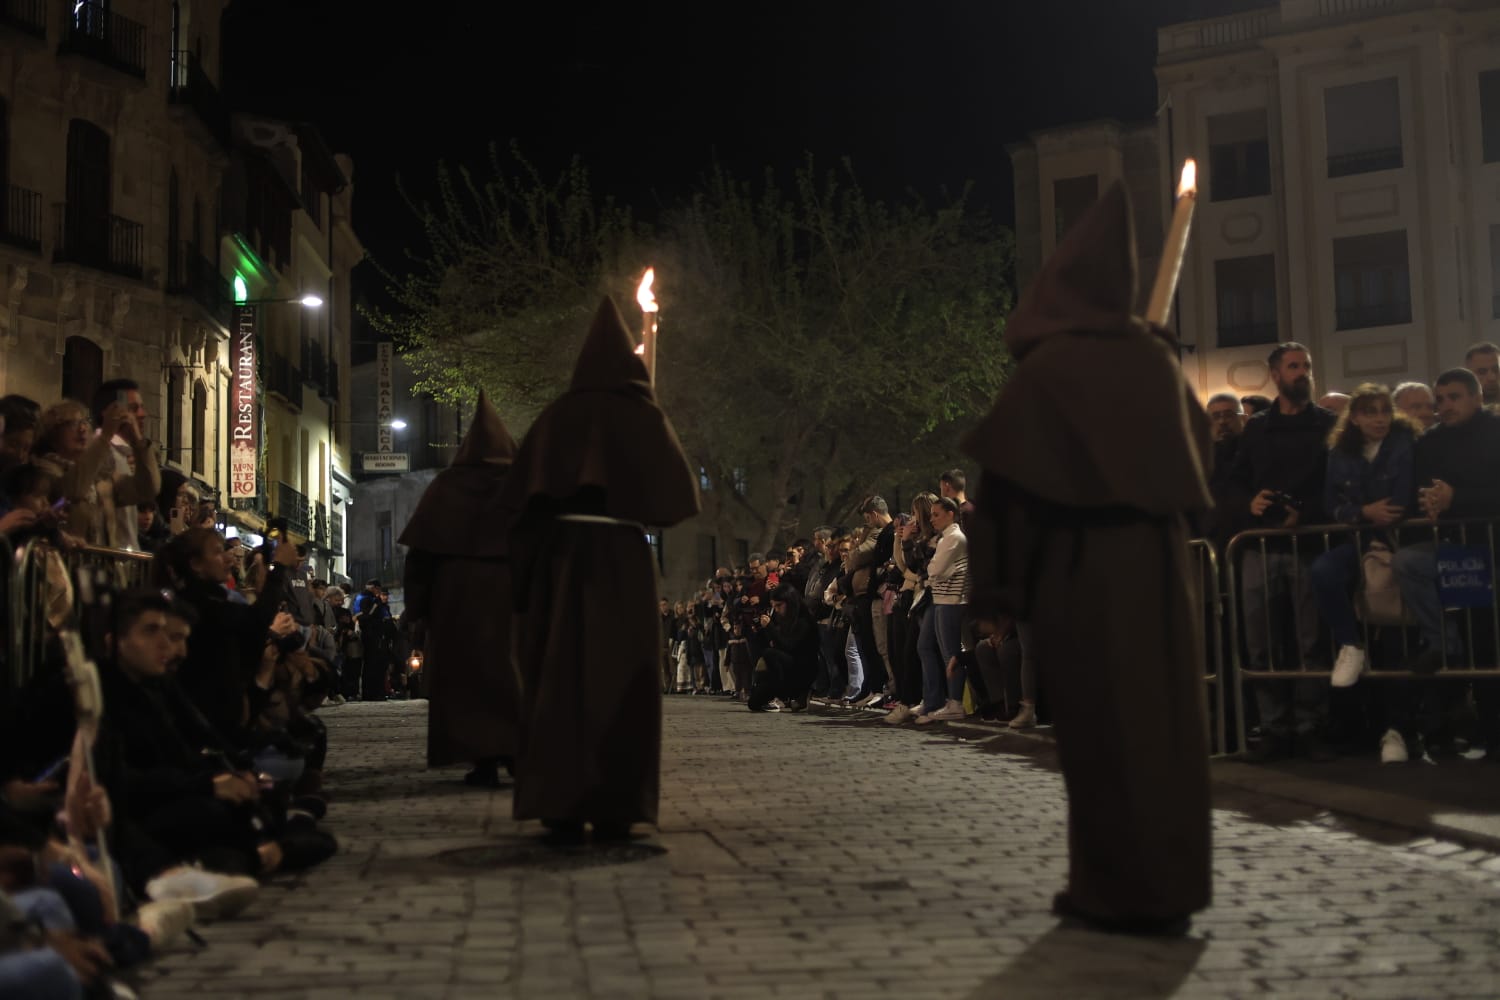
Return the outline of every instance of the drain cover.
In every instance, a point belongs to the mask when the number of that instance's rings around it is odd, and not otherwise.
[[[567,871],[639,862],[665,854],[667,849],[658,845],[633,842],[599,844],[553,845],[532,837],[444,851],[432,857],[435,862],[462,868],[483,869],[521,868],[542,871]]]

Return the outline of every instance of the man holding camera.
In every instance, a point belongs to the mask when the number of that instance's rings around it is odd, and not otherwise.
[[[1326,523],[1329,518],[1322,509],[1328,437],[1337,415],[1313,403],[1313,365],[1309,350],[1295,341],[1277,345],[1266,361],[1278,393],[1274,406],[1248,419],[1228,482],[1233,496],[1243,503],[1248,528],[1283,528]],[[1282,537],[1247,546],[1240,569],[1248,668],[1263,671],[1273,664],[1292,675],[1299,667],[1315,670],[1327,667],[1319,642],[1319,624],[1310,573],[1311,547],[1294,549],[1290,538]],[[1323,708],[1327,683],[1304,678],[1262,682],[1255,685],[1263,739],[1247,759],[1267,761],[1297,753],[1321,760],[1331,756],[1316,734]],[[1281,635],[1268,611],[1287,592],[1293,607],[1298,663],[1270,655]]]

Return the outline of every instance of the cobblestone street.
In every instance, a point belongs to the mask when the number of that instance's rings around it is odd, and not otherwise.
[[[206,951],[186,945],[155,962],[143,986],[149,999],[261,995],[283,997],[683,997],[1233,997],[1253,995],[1376,998],[1494,997],[1500,993],[1500,859],[1490,853],[1327,815],[1306,806],[1223,788],[1216,812],[1216,906],[1196,919],[1189,939],[1161,942],[1061,929],[1047,909],[1065,874],[1065,804],[1051,749],[1044,741],[971,727],[887,728],[873,715],[756,715],[719,698],[667,698],[661,832],[628,848],[570,854],[539,848],[533,830],[510,820],[510,792],[467,789],[458,770],[422,770],[426,703],[352,704],[322,712],[331,733],[329,830],[341,838],[341,854],[304,878],[274,882],[241,920],[205,926]]]

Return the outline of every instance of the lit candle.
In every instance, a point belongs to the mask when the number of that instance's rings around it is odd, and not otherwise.
[[[1155,283],[1145,317],[1154,324],[1164,326],[1169,315],[1172,301],[1177,287],[1197,197],[1196,162],[1189,158],[1183,166],[1172,222],[1163,251]]]
[[[654,279],[654,268],[648,268],[639,284],[637,292],[637,300],[643,314],[642,341],[636,352],[642,356],[646,366],[650,382],[654,388],[656,373],[656,338],[659,314],[659,307],[652,290]]]

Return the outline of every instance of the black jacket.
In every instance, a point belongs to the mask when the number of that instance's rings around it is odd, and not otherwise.
[[[1242,434],[1234,465],[1226,483],[1227,497],[1244,503],[1244,527],[1276,528],[1281,526],[1286,517],[1285,508],[1275,504],[1257,521],[1248,514],[1248,503],[1262,490],[1269,489],[1288,494],[1300,511],[1299,526],[1328,523],[1330,515],[1323,510],[1323,501],[1329,434],[1337,419],[1333,412],[1313,404],[1294,415],[1281,414],[1278,404],[1250,418]]]
[[[793,602],[787,602],[787,612],[783,615],[775,615],[763,631],[763,637],[768,647],[786,654],[800,667],[809,670],[815,670],[818,660],[820,643],[816,624],[804,608]]]
[[[1453,487],[1453,501],[1444,518],[1493,517],[1500,513],[1500,417],[1481,409],[1473,418],[1457,426],[1435,425],[1417,440],[1415,455],[1415,482],[1419,488],[1431,486],[1433,480],[1440,479]]]
[[[271,623],[287,596],[283,566],[272,566],[257,602],[252,606],[229,601],[220,585],[195,579],[185,584],[180,596],[196,610],[199,619],[190,636],[187,656],[179,670],[178,679],[181,687],[216,732],[237,746],[243,745],[242,717]]]

